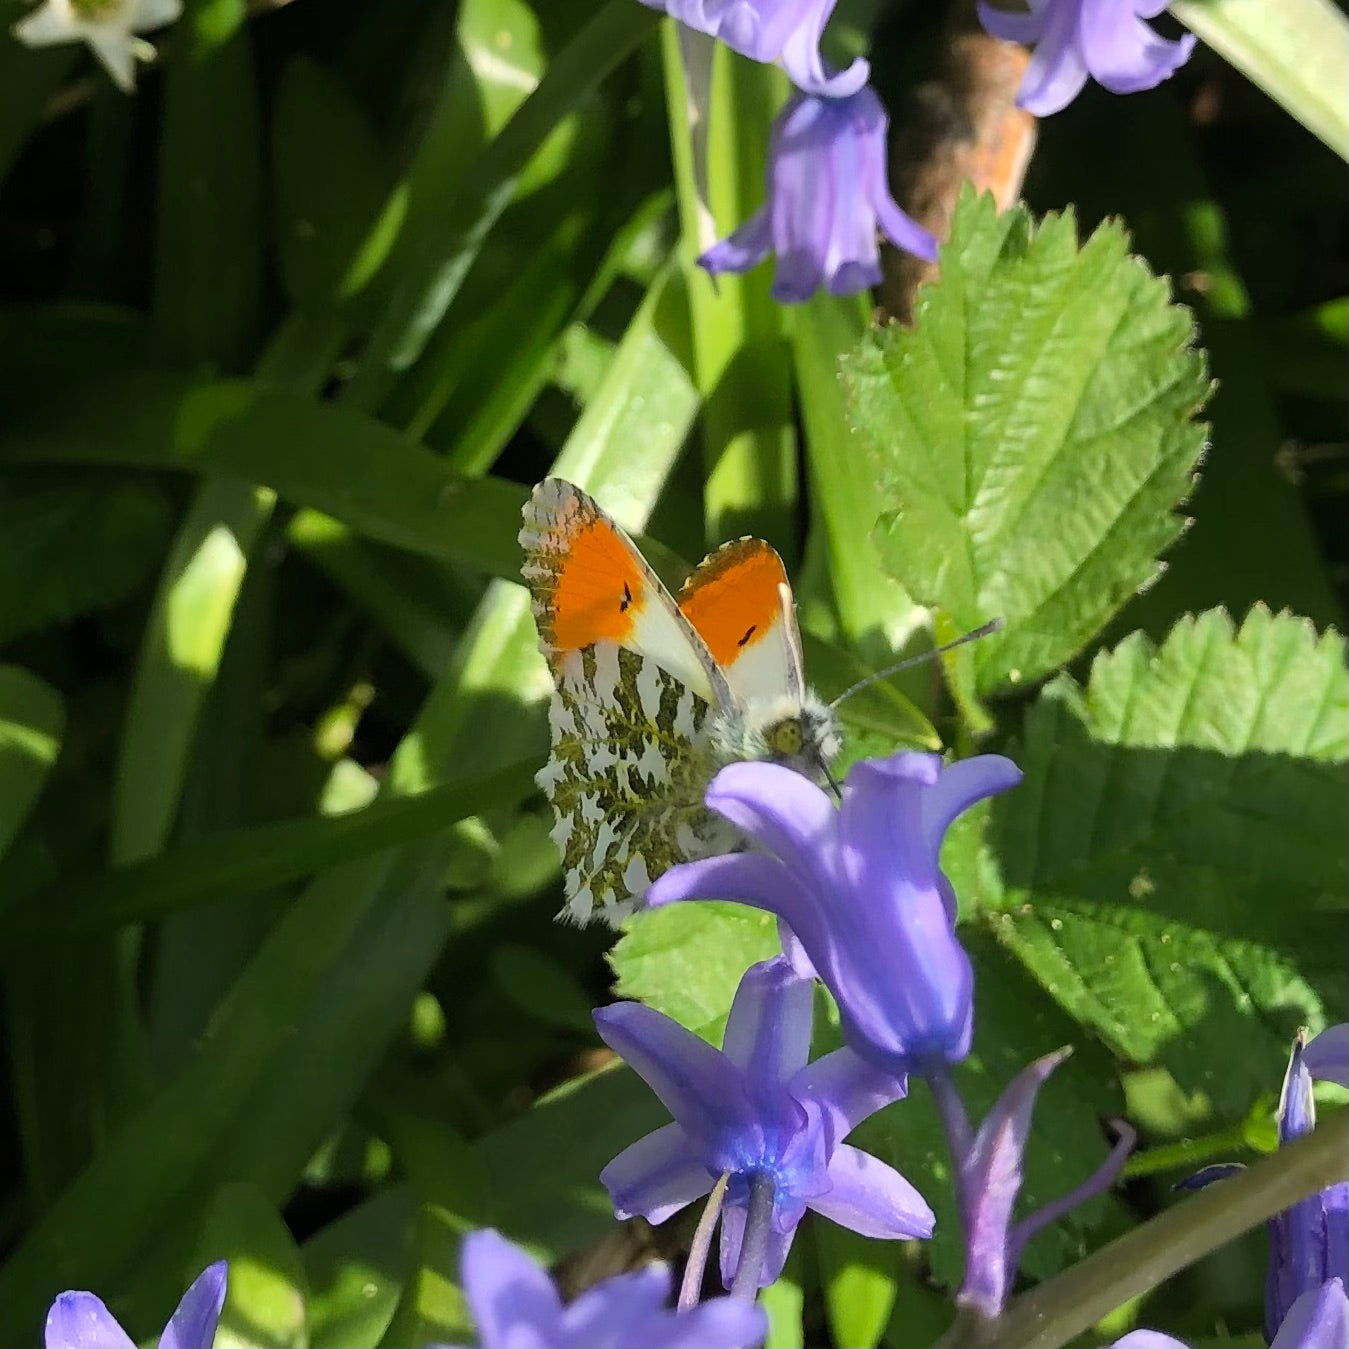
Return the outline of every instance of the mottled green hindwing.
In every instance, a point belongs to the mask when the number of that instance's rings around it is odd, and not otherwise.
[[[554,672],[556,688],[550,708],[552,755],[537,779],[553,805],[558,820],[551,834],[563,858],[567,905],[560,916],[583,924],[597,916],[614,925],[640,904],[650,882],[676,863],[734,849],[734,831],[702,805],[705,789],[720,764],[710,739],[711,710],[704,700],[658,665],[635,652],[605,641],[569,654]]]

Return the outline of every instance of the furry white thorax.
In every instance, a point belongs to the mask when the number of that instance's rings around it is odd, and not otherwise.
[[[808,689],[802,695],[782,694],[769,698],[749,700],[743,707],[718,709],[710,722],[713,745],[725,762],[762,761],[780,763],[818,782],[841,749],[842,737],[834,710]],[[792,740],[794,730],[799,736],[799,748],[790,751],[779,747],[783,735]]]

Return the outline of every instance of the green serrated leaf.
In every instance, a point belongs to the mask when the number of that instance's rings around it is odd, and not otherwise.
[[[1184,529],[1173,509],[1188,495],[1205,430],[1190,420],[1207,396],[1204,357],[1194,349],[1190,312],[1170,302],[1168,286],[1128,252],[1128,237],[1117,222],[1106,222],[1080,247],[1072,214],[1047,216],[1037,227],[1023,208],[998,215],[991,199],[965,191],[957,210],[938,281],[922,289],[914,328],[880,328],[845,364],[854,424],[871,448],[881,486],[881,516],[874,532],[888,568],[917,600],[940,608],[956,632],[1001,615],[1004,630],[964,650],[954,667],[958,693],[988,693],[1045,675],[1080,650],[1130,596],[1159,575],[1157,557]]]
[[[1300,1024],[1322,1025],[1325,1005],[1343,1006],[1344,849],[1346,727],[1345,644],[1336,633],[1318,637],[1310,622],[1256,608],[1238,631],[1221,610],[1182,620],[1159,649],[1137,634],[1095,661],[1086,690],[1064,675],[1048,687],[1027,718],[1022,745],[1011,750],[1027,774],[1022,786],[994,804],[995,830],[1007,888],[992,930],[1063,1007],[1125,1059],[1168,1068],[1201,1117],[1240,1118],[1255,1095],[1278,1077],[1292,1034]]]

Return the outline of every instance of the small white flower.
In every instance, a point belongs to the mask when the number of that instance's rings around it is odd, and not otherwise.
[[[154,50],[135,34],[159,28],[177,19],[182,11],[182,0],[45,0],[42,4],[13,28],[14,35],[28,46],[43,46],[81,40],[87,43],[121,89],[129,93],[135,88],[135,58],[146,59]]]

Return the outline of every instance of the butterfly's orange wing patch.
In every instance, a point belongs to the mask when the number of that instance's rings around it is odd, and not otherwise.
[[[605,640],[625,645],[632,640],[635,621],[647,599],[649,580],[645,567],[628,539],[588,496],[554,479],[540,486],[530,506],[522,539],[527,549],[526,576],[534,596],[535,612],[544,649],[554,667],[569,653]]]
[[[560,651],[578,650],[603,640],[622,643],[631,635],[636,615],[644,605],[646,583],[627,542],[606,519],[597,518],[585,523],[571,535],[569,550],[562,556],[553,590],[553,642]]]
[[[781,614],[780,586],[787,582],[784,565],[776,551],[760,539],[744,538],[727,544],[709,556],[687,580],[678,597],[679,608],[702,637],[718,665],[732,667],[750,648],[767,638]]]

